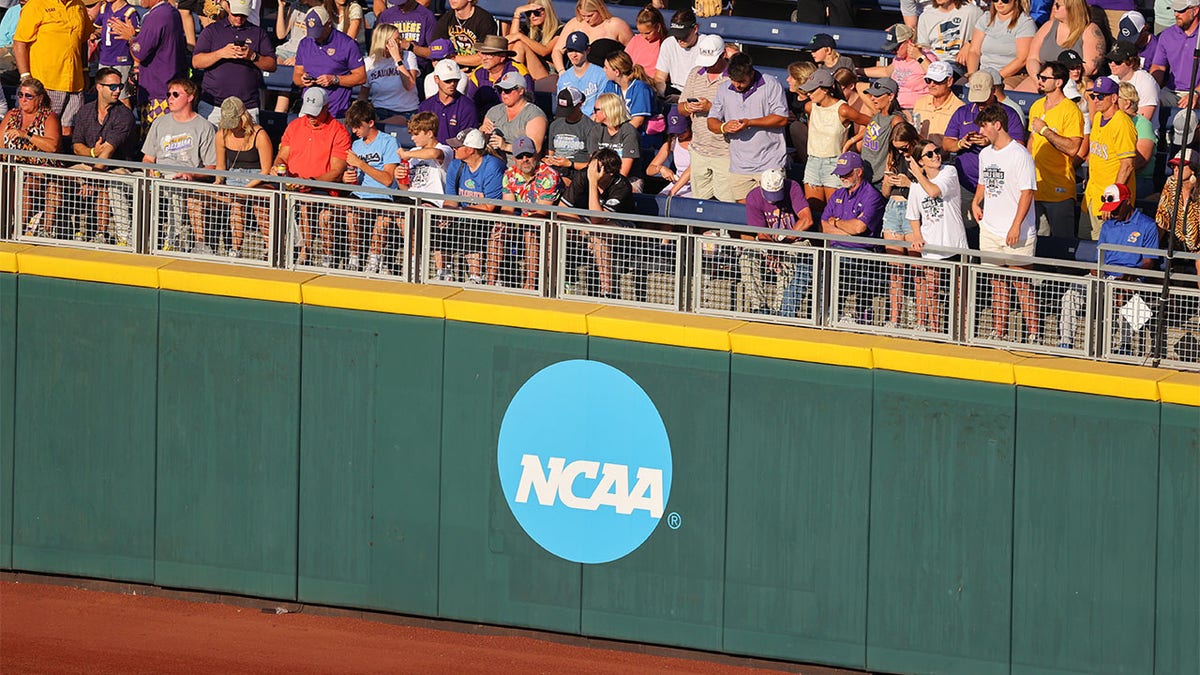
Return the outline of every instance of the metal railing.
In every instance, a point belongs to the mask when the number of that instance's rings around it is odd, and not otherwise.
[[[1200,370],[1200,293],[1194,255],[1179,253],[1164,296],[1161,271],[1141,270],[1129,277],[1130,269],[1103,264],[1106,252],[1121,251],[1162,258],[1166,252],[1101,244],[1097,263],[995,256],[972,250],[925,248],[926,257],[879,252],[882,241],[809,232],[760,238],[764,231],[743,225],[628,215],[600,214],[558,207],[540,207],[546,217],[520,216],[511,202],[356,188],[384,199],[346,198],[345,186],[262,175],[263,187],[247,188],[145,175],[146,165],[89,160],[90,167],[62,168],[77,159],[58,157],[59,167],[0,161],[0,238],[41,244],[95,248],[429,283],[479,287],[498,292],[594,301],[760,321],[1141,364]],[[189,169],[199,176],[245,178],[244,174]],[[888,247],[908,248],[905,242],[888,241]]]

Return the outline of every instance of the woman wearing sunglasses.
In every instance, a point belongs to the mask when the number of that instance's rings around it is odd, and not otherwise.
[[[946,254],[925,251],[926,243],[938,247],[964,249],[968,247],[960,206],[960,185],[954,165],[943,165],[942,151],[936,142],[926,140],[916,144],[908,165],[913,179],[910,185],[906,216],[912,232],[905,238],[913,243],[912,250],[920,253],[923,258],[938,259],[954,258]],[[942,294],[939,289],[945,287],[948,278],[945,270],[929,266],[917,272],[915,282],[916,318],[915,329],[941,333],[948,329],[942,326]]]
[[[506,35],[509,49],[515,52],[514,61],[524,64],[535,81],[550,76],[553,65],[551,60],[552,48],[563,27],[550,0],[533,0],[527,4],[521,5],[514,10],[513,18]]]
[[[61,128],[59,118],[50,108],[50,101],[40,80],[27,76],[20,83],[16,96],[16,106],[7,113],[0,124],[0,144],[7,149],[53,153],[58,151],[61,138]],[[19,216],[27,228],[27,234],[39,233],[43,236],[57,236],[54,219],[60,200],[60,185],[53,180],[46,180],[42,177],[27,176],[22,187],[24,193],[22,203],[26,209]],[[36,157],[11,157],[11,161],[27,164],[47,166],[53,164],[48,158]],[[35,200],[45,203],[40,219],[35,218]]]

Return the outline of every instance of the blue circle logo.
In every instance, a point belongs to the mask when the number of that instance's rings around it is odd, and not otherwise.
[[[616,368],[596,361],[574,360],[556,363],[536,373],[521,387],[510,403],[501,425],[497,454],[500,482],[509,507],[526,533],[545,550],[563,559],[581,563],[606,563],[626,556],[648,539],[661,519],[670,494],[673,462],[665,426],[653,402],[636,382]]]

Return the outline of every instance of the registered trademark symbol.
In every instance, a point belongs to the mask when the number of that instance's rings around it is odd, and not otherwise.
[[[682,520],[680,515],[676,512],[673,512],[668,515],[667,522],[670,529],[674,530],[678,530],[681,526]]]

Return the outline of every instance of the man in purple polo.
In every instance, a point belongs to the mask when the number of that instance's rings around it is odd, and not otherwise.
[[[179,13],[165,0],[142,0],[142,6],[149,10],[143,15],[141,26],[131,45],[131,52],[137,67],[138,101],[141,111],[142,130],[144,134],[155,119],[167,113],[168,83],[178,77],[186,75],[187,67],[186,45]]]
[[[230,96],[240,99],[251,116],[257,121],[264,72],[273,72],[276,68],[276,57],[273,43],[266,31],[250,22],[251,0],[228,0],[222,3],[228,15],[208,25],[198,36],[192,62],[194,68],[204,70],[200,101],[197,112],[215,125],[220,121],[220,103]]]
[[[307,89],[316,86],[326,90],[328,112],[335,118],[341,118],[349,107],[352,88],[366,82],[365,64],[360,50],[355,40],[344,33],[335,29],[330,15],[322,5],[309,10],[304,18],[307,35],[299,44],[293,78],[294,84]]]
[[[843,186],[834,191],[821,216],[821,232],[831,235],[880,238],[885,201],[880,192],[864,179],[864,162],[857,152],[845,152],[839,158],[833,172],[840,179]],[[839,294],[838,323],[844,325],[871,324],[873,298],[884,293],[883,283],[884,277],[880,260],[848,257],[839,261],[834,272],[844,286],[845,292]],[[833,249],[879,251],[874,245],[833,241],[828,246]],[[855,310],[851,311],[849,299],[855,297]]]
[[[1150,62],[1148,70],[1160,83],[1160,105],[1171,107],[1179,106],[1192,88],[1189,80],[1192,70],[1193,53],[1197,43],[1197,34],[1200,30],[1200,0],[1170,0],[1170,5],[1174,13],[1175,24],[1160,32],[1157,50]]]
[[[729,79],[728,86],[718,88],[707,117],[707,127],[714,134],[720,134],[729,140],[729,167],[732,195],[738,203],[744,203],[749,192],[759,184],[762,172],[785,165],[786,155],[785,128],[788,122],[788,108],[783,88],[773,76],[760,74],[755,68],[749,56],[740,52],[730,57],[727,72]]]
[[[401,48],[408,48],[411,44],[427,48],[432,40],[432,35],[437,19],[432,11],[415,0],[387,0],[387,7],[378,15],[377,24],[393,24],[400,33]],[[424,72],[430,59],[418,57],[418,62]]]
[[[990,75],[978,70],[968,80],[967,95],[968,103],[958,108],[951,117],[942,140],[942,146],[945,151],[954,155],[956,168],[962,190],[960,209],[964,215],[964,223],[970,215],[970,203],[973,198],[978,181],[979,153],[990,143],[980,132],[976,119],[980,111],[989,105],[997,102],[994,83]],[[1001,105],[1007,116],[1006,132],[1022,146],[1026,139],[1025,128],[1018,113],[1007,105]]]
[[[473,100],[463,95],[458,89],[458,85],[463,76],[460,67],[451,59],[442,59],[435,64],[433,75],[437,88],[437,94],[430,96],[417,108],[421,112],[430,112],[438,116],[439,122],[437,134],[438,142],[445,143],[452,138],[456,138],[461,131],[478,128],[480,121],[478,110]]]

